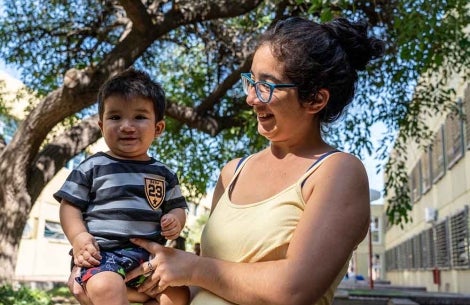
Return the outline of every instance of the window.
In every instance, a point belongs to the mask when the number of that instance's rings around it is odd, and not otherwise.
[[[470,267],[469,260],[469,234],[468,232],[469,228],[468,207],[465,210],[455,215],[450,218],[451,247],[452,253],[452,266],[457,267]]]
[[[413,241],[412,239],[408,239],[408,240],[404,242],[405,246],[405,255],[406,259],[405,260],[405,269],[412,269],[413,267]]]
[[[431,188],[432,184],[431,160],[431,149],[427,148],[423,154],[421,159],[422,179],[422,194],[424,194]]]
[[[401,243],[401,244],[397,246],[397,264],[398,270],[406,270],[406,248],[405,243]]]
[[[370,226],[371,232],[371,236],[372,242],[376,244],[381,242],[381,227],[380,218],[378,217],[373,217],[375,216],[371,217],[371,222]]]
[[[446,155],[448,162],[448,168],[451,168],[456,162],[462,158],[464,145],[463,142],[463,136],[462,121],[458,114],[451,114],[447,116],[445,123],[445,137],[446,141],[445,145],[446,149]]]
[[[433,229],[431,228],[426,230],[421,233],[422,257],[422,267],[427,269],[432,268],[435,266],[435,253],[434,248]]]
[[[431,162],[432,166],[431,169],[433,176],[433,183],[435,183],[444,175],[445,171],[445,164],[443,138],[443,129],[441,128],[435,135],[434,140],[432,146]]]
[[[412,238],[413,252],[412,250],[413,256],[413,269],[417,269],[422,267],[422,253],[421,248],[422,250],[422,245],[420,235],[417,235]]]
[[[463,110],[466,117],[466,120],[464,125],[465,127],[464,129],[466,137],[467,145],[467,149],[470,149],[470,84],[469,84],[466,89],[464,93],[464,98],[462,103],[463,107]]]
[[[447,224],[447,220],[446,220],[436,225],[435,230],[435,238],[436,260],[436,267],[450,267],[450,260],[449,245],[448,241],[449,241]]]
[[[393,256],[395,261],[394,262],[394,269],[392,270],[399,270],[399,258],[398,260],[399,254],[399,247],[394,247],[393,252]]]
[[[411,197],[413,202],[418,202],[421,197],[422,192],[421,181],[421,162],[419,161],[413,169],[411,173],[411,193],[412,191]]]
[[[381,257],[380,254],[375,254],[373,255],[372,266],[372,276],[373,280],[377,280],[381,279],[382,269],[381,261]]]
[[[56,222],[48,221],[45,222],[44,233],[44,237],[52,239],[65,240],[66,238],[64,233],[61,227],[60,223]]]
[[[30,239],[34,237],[33,233],[33,227],[30,220],[28,220],[27,223],[26,223],[22,233],[22,238],[25,239]]]

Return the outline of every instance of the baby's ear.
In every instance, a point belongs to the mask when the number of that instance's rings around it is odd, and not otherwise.
[[[98,122],[99,127],[101,131],[101,134],[103,134],[103,123],[100,119]]]
[[[159,137],[164,131],[165,129],[165,121],[163,120],[159,120],[161,121],[156,122],[155,127],[155,138]]]

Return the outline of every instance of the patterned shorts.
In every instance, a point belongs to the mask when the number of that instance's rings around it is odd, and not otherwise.
[[[84,284],[94,275],[104,271],[109,271],[116,272],[125,279],[126,273],[141,265],[143,263],[149,259],[149,253],[145,250],[141,248],[128,248],[124,249],[116,250],[106,252],[102,251],[100,253],[102,257],[100,265],[89,268],[81,268],[80,276],[74,279],[81,285]],[[126,283],[130,287],[137,287],[145,280],[145,276],[142,275]]]

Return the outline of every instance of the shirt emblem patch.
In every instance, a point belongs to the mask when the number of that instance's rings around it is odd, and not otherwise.
[[[159,208],[163,201],[165,197],[165,183],[164,179],[146,178],[144,178],[145,182],[145,192],[147,200],[152,209],[156,210]]]

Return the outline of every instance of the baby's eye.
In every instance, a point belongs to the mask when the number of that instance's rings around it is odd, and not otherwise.
[[[136,118],[138,120],[142,120],[147,119],[147,117],[143,115],[137,115]]]
[[[117,115],[113,115],[111,116],[107,119],[114,120],[119,120],[120,118],[121,117]]]

